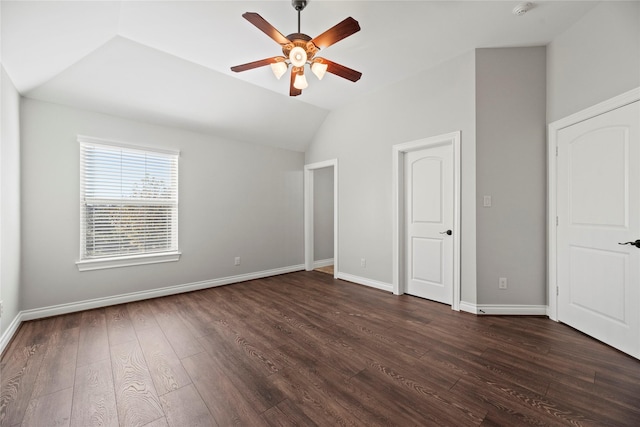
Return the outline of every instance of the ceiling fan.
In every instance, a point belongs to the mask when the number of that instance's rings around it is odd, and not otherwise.
[[[305,65],[309,64],[312,72],[321,80],[327,72],[354,82],[360,79],[362,73],[326,59],[315,56],[320,49],[324,49],[349,36],[359,31],[360,27],[356,20],[349,17],[314,38],[300,32],[300,12],[307,6],[307,0],[292,0],[292,5],[298,13],[298,32],[285,36],[258,14],[253,12],[246,12],[242,16],[259,29],[282,46],[283,56],[276,56],[232,67],[231,71],[240,72],[264,66],[270,65],[275,76],[279,79],[286,73],[290,63],[292,67],[290,82],[290,96],[299,96],[308,85],[304,72]]]

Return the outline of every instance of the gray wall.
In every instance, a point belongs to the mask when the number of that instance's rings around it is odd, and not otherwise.
[[[19,115],[20,97],[3,67],[0,67],[1,92],[0,127],[1,131],[0,138],[0,239],[0,297],[3,301],[4,312],[0,320],[0,337],[5,332],[20,310],[20,174],[20,148]]]
[[[21,106],[22,128],[22,309],[30,309],[171,286],[303,264],[303,171],[304,157],[302,153],[226,140],[167,127],[145,124],[111,116],[79,110],[24,98]],[[79,159],[77,134],[124,141],[133,144],[179,149],[181,153],[179,168],[179,247],[183,254],[179,262],[79,272],[75,264],[79,254]],[[234,267],[234,256],[241,256],[241,266]]]
[[[287,266],[302,264],[302,154],[250,145],[160,126],[154,126],[20,98],[2,69],[2,144],[0,148],[1,269],[0,295],[4,302],[5,314],[0,321],[0,334],[20,310],[121,294]],[[514,211],[527,217],[509,225],[512,230],[527,223],[539,231],[541,223],[540,181],[545,171],[539,143],[514,139],[498,133],[499,113],[510,103],[510,96],[489,96],[492,85],[510,85],[519,80],[517,63],[505,49],[497,61],[510,65],[508,79],[498,82],[491,72],[502,72],[489,61],[500,50],[490,49],[457,57],[427,71],[356,100],[329,115],[306,152],[306,163],[338,158],[340,162],[340,258],[342,272],[391,283],[391,145],[458,130],[462,130],[462,300],[472,303],[544,304],[542,290],[534,285],[545,272],[540,263],[540,239],[535,239],[534,255],[517,257],[532,263],[519,270],[504,270],[504,254],[493,252],[496,247],[513,244],[514,233],[493,233],[501,220],[514,220]],[[79,273],[74,263],[78,256],[78,133],[182,150],[180,181],[180,247],[184,254],[180,262]],[[547,122],[554,121],[640,85],[640,2],[602,2],[547,46]],[[531,141],[535,140],[541,93],[506,115],[523,118],[532,107],[535,117],[526,123]],[[499,171],[506,163],[495,154],[503,149],[512,167],[514,158],[531,156],[520,170]],[[510,291],[497,291],[496,278],[503,275],[510,279]],[[539,86],[539,59],[536,54],[527,59],[536,70],[534,79]],[[487,210],[481,207],[483,194],[493,195],[494,207]],[[476,172],[476,112],[478,116],[478,155]],[[532,192],[532,200],[521,196],[523,187]],[[234,256],[242,256],[242,266],[233,267]],[[365,269],[359,265],[362,257],[368,259]],[[480,265],[476,274],[476,251]]]
[[[334,171],[333,167],[328,167],[313,170],[314,198],[314,207],[313,211],[314,221],[314,261],[320,261],[334,258]]]
[[[553,40],[547,47],[548,86],[547,121],[552,122],[632,89],[640,86],[640,2],[615,2],[603,2],[594,8],[573,26]]]
[[[311,163],[335,158],[339,158],[339,263],[341,272],[390,284],[392,280],[392,207],[391,195],[392,181],[391,147],[397,144],[455,131],[462,130],[462,260],[462,300],[472,303],[476,303],[475,178],[475,54],[470,52],[413,77],[365,96],[329,114],[306,153],[306,162]],[[366,268],[360,265],[360,258],[366,258]]]
[[[546,97],[546,47],[476,49],[476,150],[477,228],[477,304],[521,304],[546,305],[546,138],[545,129]],[[499,277],[507,277],[508,290],[498,290]],[[483,207],[483,195],[492,196],[492,207]]]

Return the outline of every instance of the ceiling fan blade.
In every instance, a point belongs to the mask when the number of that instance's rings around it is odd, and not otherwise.
[[[350,16],[310,41],[318,47],[318,48],[323,49],[359,31],[360,27],[357,21],[351,17]]]
[[[294,84],[296,73],[292,70],[290,74],[291,74],[290,83],[290,96],[297,96],[302,94],[302,90],[298,89],[294,87]]]
[[[281,45],[291,43],[287,38],[274,27],[258,14],[254,12],[245,12],[242,16],[251,23],[271,38]]]
[[[235,72],[240,72],[260,67],[268,65],[274,63],[278,62],[279,58],[283,57],[272,57],[248,63],[231,67],[231,70]]]
[[[331,61],[321,57],[323,63],[327,63],[327,72],[328,72],[351,81],[354,82],[358,81],[361,77],[362,73],[339,64]]]

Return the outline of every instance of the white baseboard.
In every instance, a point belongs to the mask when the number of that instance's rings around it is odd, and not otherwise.
[[[336,278],[363,285],[382,290],[392,292],[394,287],[390,284],[362,277],[340,272],[339,271]]]
[[[236,283],[293,272],[305,270],[304,265],[297,265],[286,267],[227,277],[150,290],[117,295],[113,296],[51,306],[20,311],[0,339],[0,353],[2,353],[17,330],[21,322],[86,310],[142,300],[188,292]]]
[[[16,332],[22,321],[22,312],[19,312],[9,325],[5,332],[0,337],[0,354],[2,354],[12,338]]]
[[[466,311],[480,315],[518,315],[541,316],[547,316],[547,305],[527,305],[505,304],[475,304],[465,303],[465,311]],[[461,311],[462,309],[462,302],[461,304]]]
[[[314,269],[317,268],[325,267],[334,265],[334,259],[332,258],[330,259],[329,259],[314,261],[313,266]]]
[[[478,315],[538,315],[547,316],[547,305],[524,305],[502,304],[475,304],[464,301],[460,301],[459,308],[460,311],[466,312]]]
[[[459,306],[459,310],[462,311],[474,314],[478,314],[476,304],[470,303],[464,301],[460,301]]]

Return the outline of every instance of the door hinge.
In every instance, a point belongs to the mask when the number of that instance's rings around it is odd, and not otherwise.
[[[559,218],[560,217],[556,216],[556,226],[560,225],[559,224]]]
[[[555,152],[557,158],[558,154],[559,150],[558,151],[558,146],[555,147]]]
[[[559,288],[560,287],[556,286],[556,296],[560,295],[559,294]]]

